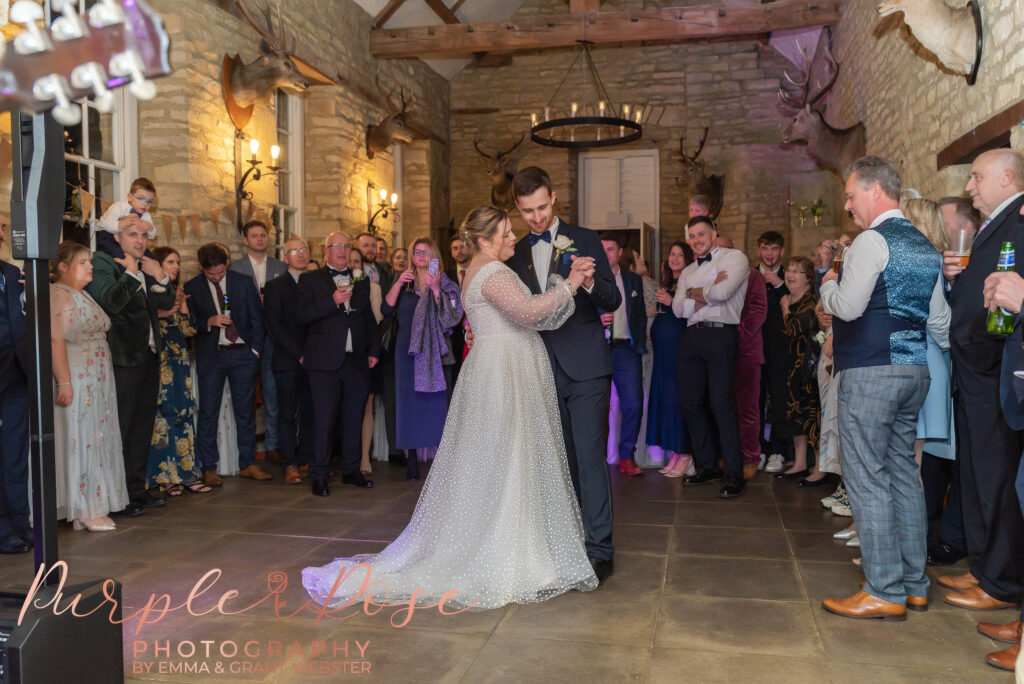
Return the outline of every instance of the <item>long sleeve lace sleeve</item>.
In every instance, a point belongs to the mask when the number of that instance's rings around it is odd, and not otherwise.
[[[75,306],[73,297],[70,291],[62,287],[50,287],[51,339],[72,340],[75,324]]]
[[[481,292],[484,297],[508,318],[519,325],[535,330],[553,330],[564,324],[571,316],[575,309],[575,302],[564,279],[553,273],[548,280],[548,288],[545,293],[531,296],[523,291],[521,282],[514,272],[508,269],[501,269],[487,277],[481,285]]]

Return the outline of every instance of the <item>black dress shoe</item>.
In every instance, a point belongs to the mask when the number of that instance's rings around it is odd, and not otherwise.
[[[827,477],[823,477],[817,480],[810,480],[806,478],[797,483],[797,486],[804,487],[817,487],[827,483],[830,479]]]
[[[804,469],[788,473],[783,471],[775,475],[775,479],[795,479],[806,478],[810,473],[809,469]]]
[[[320,496],[324,497],[329,496],[330,493],[328,487],[327,480],[318,480],[314,479],[312,482],[312,494],[316,496]]]
[[[143,505],[140,503],[130,502],[123,510],[108,513],[110,516],[119,517],[135,517],[143,514]]]
[[[938,544],[932,545],[928,548],[927,565],[940,566],[952,565],[967,555],[964,551],[955,548],[944,542],[939,542]]]
[[[712,469],[708,469],[704,470],[698,470],[696,474],[681,478],[684,485],[688,485],[703,484],[713,480],[721,479],[723,476],[722,470]]]
[[[362,488],[371,488],[374,486],[373,482],[368,480],[360,473],[356,472],[348,475],[343,475],[342,482],[345,484],[351,485]]]
[[[32,547],[23,540],[17,534],[13,534],[0,541],[0,554],[17,554],[26,553],[30,551]]]
[[[139,504],[144,507],[148,508],[164,506],[166,503],[166,499],[154,496],[147,492],[144,496],[138,499],[134,502]]]
[[[28,528],[20,529],[15,533],[17,537],[30,547],[34,547],[34,538],[33,531],[31,527]]]
[[[725,486],[720,490],[720,498],[728,499],[729,498],[735,498],[741,496],[746,486],[746,481],[741,478],[739,479],[733,479],[729,478],[726,482]]]
[[[391,454],[388,458],[389,466],[402,467],[406,467],[407,460],[405,456],[401,454]]]
[[[589,560],[600,585],[604,583],[613,573],[614,567],[613,559],[605,559],[589,558]]]

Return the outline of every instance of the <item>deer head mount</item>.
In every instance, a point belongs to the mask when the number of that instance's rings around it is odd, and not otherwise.
[[[969,84],[974,84],[971,76],[975,74],[981,53],[980,30],[980,13],[976,0],[961,8],[950,7],[944,0],[888,0],[878,3],[878,13],[882,17],[902,12],[905,23],[916,39],[946,67],[956,73],[967,75]]]
[[[379,124],[367,126],[366,136],[366,149],[368,158],[373,159],[375,154],[388,150],[395,140],[407,143],[413,140],[412,134],[408,127],[407,120],[412,110],[408,107],[403,87],[400,91],[400,107],[396,106],[392,99],[395,87],[386,93],[380,82],[380,72],[375,77],[377,87],[390,112]]]
[[[864,155],[866,151],[865,126],[861,122],[845,129],[835,128],[826,123],[823,116],[825,107],[815,108],[816,104],[828,93],[838,78],[839,65],[822,41],[809,54],[805,47],[799,47],[804,61],[803,73],[795,80],[788,72],[784,72],[784,79],[780,79],[779,98],[783,105],[797,111],[782,134],[782,143],[806,142],[808,155],[818,164],[841,175],[851,163]],[[828,76],[825,86],[816,81],[812,91],[811,74],[821,70]]]
[[[680,138],[680,159],[684,166],[684,176],[680,179],[686,183],[690,196],[704,195],[711,199],[710,214],[712,218],[717,218],[722,207],[724,194],[725,175],[707,175],[706,170],[706,161],[699,158],[707,139],[709,128],[704,126],[701,140],[698,145],[696,152],[691,155],[686,152],[685,145],[685,135]]]
[[[484,152],[479,146],[479,141],[475,139],[473,144],[483,163],[484,168],[491,177],[492,184],[491,193],[491,202],[493,206],[507,211],[514,206],[514,199],[512,189],[513,174],[508,168],[511,153],[521,145],[526,135],[522,133],[517,140],[506,150],[490,155]]]
[[[285,88],[302,92],[311,85],[293,61],[296,40],[288,41],[281,17],[280,5],[267,0],[260,4],[259,0],[253,0],[264,16],[265,22],[258,20],[243,0],[235,0],[243,17],[261,36],[259,47],[260,56],[248,64],[243,64],[239,55],[225,56],[222,65],[222,91],[229,115],[238,130],[242,130],[250,119],[256,103],[267,101],[276,89]],[[275,31],[274,24],[275,9],[277,26]]]

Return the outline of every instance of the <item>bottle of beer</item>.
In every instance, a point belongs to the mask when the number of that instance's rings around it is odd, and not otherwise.
[[[229,300],[226,292],[223,296],[221,306],[221,314],[230,317],[231,311]]]
[[[1002,308],[998,309],[989,313],[987,324],[987,331],[992,334],[1001,335],[1008,335],[1013,332],[1014,324],[1014,315]],[[1015,271],[1015,254],[1013,242],[1003,242],[997,267],[997,272]]]

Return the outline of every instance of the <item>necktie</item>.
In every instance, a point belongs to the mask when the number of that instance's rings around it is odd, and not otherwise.
[[[552,239],[549,231],[545,231],[544,233],[538,234],[532,232],[528,234],[528,237],[531,247],[535,245],[540,241],[544,241],[550,243]]]
[[[239,337],[237,329],[233,321],[225,330],[226,338],[232,343],[236,343]],[[219,281],[217,282],[213,282],[218,299],[217,304],[219,308],[224,300],[224,295]]]
[[[460,287],[462,285],[466,271],[466,269],[459,267],[457,270],[457,274]],[[2,288],[0,288],[0,292],[2,292]]]
[[[332,278],[337,276],[341,276],[348,277],[352,274],[350,269],[337,270],[331,267],[327,267]]]
[[[975,241],[990,223],[993,218],[989,217],[984,220],[980,226],[975,236]]]
[[[698,265],[700,265],[704,263],[709,262],[712,260],[712,254],[705,255],[707,256],[697,258]]]

